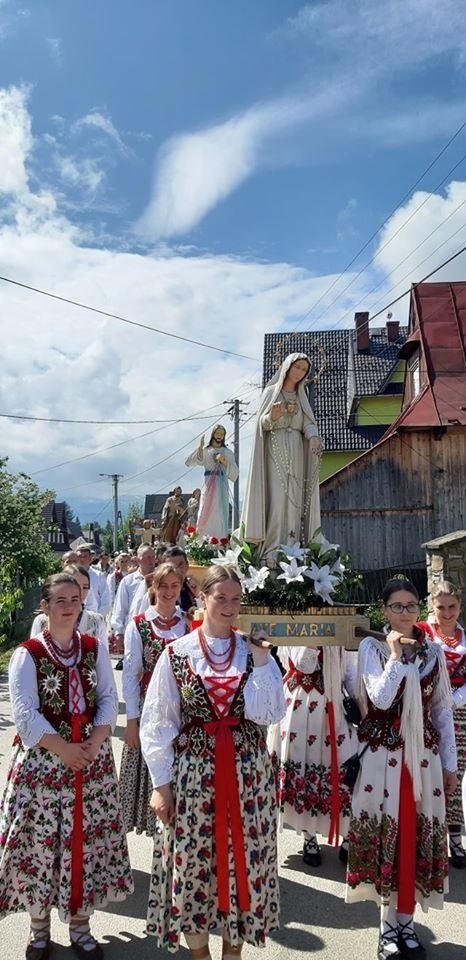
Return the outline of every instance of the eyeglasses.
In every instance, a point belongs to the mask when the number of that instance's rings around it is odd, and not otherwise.
[[[405,610],[412,614],[417,613],[420,606],[419,602],[412,601],[405,605],[401,603],[397,602],[390,604],[385,605],[394,613],[397,614],[402,614]]]

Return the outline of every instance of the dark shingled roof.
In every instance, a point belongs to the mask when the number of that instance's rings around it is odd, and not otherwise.
[[[368,350],[358,353],[356,347],[356,332],[352,329],[329,330],[288,334],[282,333],[266,334],[264,340],[263,384],[267,382],[287,355],[294,352],[303,352],[310,358],[317,381],[310,384],[309,395],[326,451],[363,451],[372,447],[382,436],[386,429],[386,425],[356,426],[351,417],[354,401],[360,396],[373,396],[385,392],[386,383],[398,359],[398,351],[406,337],[406,328],[400,328],[400,335],[396,341],[390,342],[385,328],[377,328],[370,331]]]
[[[158,525],[160,525],[161,515],[164,504],[169,494],[168,492],[163,494],[147,494],[145,498],[144,519],[153,520]]]

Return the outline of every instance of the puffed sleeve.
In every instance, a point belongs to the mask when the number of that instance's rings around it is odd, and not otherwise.
[[[13,719],[24,746],[30,748],[36,745],[45,734],[56,734],[56,731],[41,713],[37,682],[37,675],[35,662],[25,647],[19,647],[12,655],[9,665],[9,683],[11,706]]]
[[[359,648],[360,668],[367,694],[375,707],[381,710],[389,709],[398,692],[400,685],[408,670],[408,665],[400,661],[390,660],[383,664],[374,640],[369,636],[362,641]]]
[[[267,663],[260,667],[254,667],[246,682],[244,689],[245,717],[250,720],[261,725],[267,725],[279,722],[286,713],[286,706],[284,697],[282,677],[278,666],[273,657],[269,655]]]
[[[443,769],[450,772],[457,772],[457,750],[456,746],[453,713],[453,707],[450,694],[447,698],[444,693],[447,688],[447,673],[443,651],[438,647],[436,651],[439,664],[440,681],[433,693],[431,704],[431,720],[439,735],[439,751]],[[442,672],[444,676],[442,681]]]
[[[123,692],[123,696],[126,706],[126,713],[127,719],[132,719],[139,718],[140,714],[139,702],[140,698],[140,677],[143,670],[143,650],[141,637],[134,620],[131,620],[125,630],[124,643],[124,655],[122,685]]]
[[[179,732],[181,721],[181,712],[178,688],[171,667],[167,650],[163,650],[151,678],[145,698],[140,724],[140,739],[142,752],[148,767],[154,788],[169,783],[172,779],[174,752],[173,743]]]
[[[357,668],[358,656],[357,651],[343,650],[343,669],[344,685],[349,695],[354,698],[357,698],[358,694],[357,687]]]
[[[460,687],[454,687],[452,690],[452,696],[455,709],[466,706],[466,682]]]
[[[97,708],[93,723],[94,726],[99,726],[110,725],[113,732],[117,722],[119,701],[111,661],[108,650],[105,644],[98,640],[96,666],[97,679],[96,696]]]

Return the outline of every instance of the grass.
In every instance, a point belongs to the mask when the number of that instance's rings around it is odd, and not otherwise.
[[[0,673],[7,673],[9,662],[14,649],[18,644],[12,640],[8,640],[6,636],[2,635],[0,638]]]

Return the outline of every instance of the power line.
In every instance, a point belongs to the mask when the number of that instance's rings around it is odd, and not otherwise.
[[[0,413],[0,418],[37,422],[72,424],[95,425],[134,425],[153,424],[158,423],[167,424],[206,419],[210,419],[210,416],[196,416],[172,419],[141,420],[125,421],[112,421],[84,420],[57,418],[38,417],[30,415],[8,414]],[[215,406],[221,406],[220,403]]]
[[[134,321],[120,315],[94,307],[88,304],[70,299],[51,292],[24,283],[4,276],[0,276],[1,281],[58,301],[69,304],[96,314],[156,333],[159,335],[164,336],[221,353],[257,362],[258,358],[245,355],[177,334],[162,330],[140,322]]]
[[[68,464],[84,460],[120,446],[159,432],[165,429],[171,425],[172,421],[170,421],[163,426],[128,439],[120,441],[105,448],[101,448],[97,450],[79,457],[73,458],[40,470],[31,473],[32,476],[55,469]],[[210,410],[222,405],[219,403],[205,409],[205,411]],[[199,413],[203,413],[202,409]],[[173,421],[177,422],[181,421]]]
[[[416,187],[466,126],[465,120],[455,133],[431,162],[421,175],[409,189],[376,230],[358,251],[335,280],[330,285],[301,318],[299,326],[303,324],[305,320],[313,311],[318,304],[323,301],[328,294],[344,276],[359,257],[380,232],[394,214],[411,194]],[[400,227],[392,237],[385,243],[381,249],[385,248],[414,216],[435,192],[464,160],[464,155],[433,189],[424,200]],[[318,319],[320,320],[341,295],[360,277],[363,272],[374,260],[374,255],[351,281],[325,309]]]

